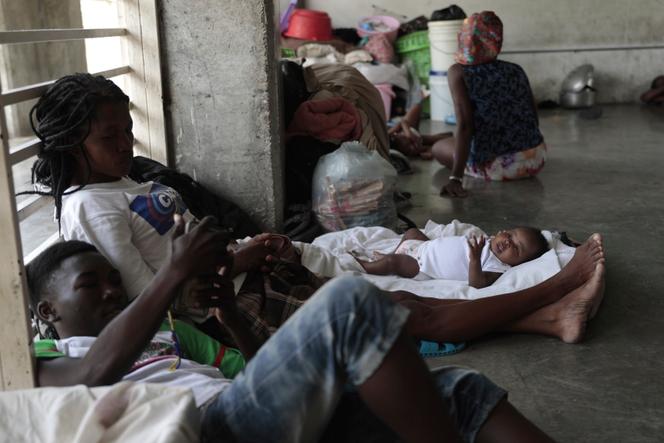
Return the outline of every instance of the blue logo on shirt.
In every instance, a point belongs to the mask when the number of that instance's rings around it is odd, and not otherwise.
[[[174,190],[168,187],[155,183],[151,187],[149,194],[137,196],[130,205],[130,209],[145,220],[162,236],[169,231],[174,224],[173,215],[176,213],[183,214],[187,209],[178,193]]]

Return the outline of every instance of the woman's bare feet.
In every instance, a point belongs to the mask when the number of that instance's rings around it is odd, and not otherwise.
[[[574,290],[587,282],[594,274],[596,265],[604,262],[603,240],[600,234],[596,233],[590,236],[584,243],[577,247],[574,255],[570,262],[556,275],[561,280],[567,292]]]

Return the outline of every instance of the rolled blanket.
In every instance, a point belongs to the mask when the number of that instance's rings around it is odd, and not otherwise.
[[[308,135],[323,141],[340,142],[359,139],[362,134],[362,125],[361,118],[355,106],[348,101],[340,97],[334,97],[329,99],[319,100],[311,100],[303,102],[298,108],[287,130],[287,136]]]

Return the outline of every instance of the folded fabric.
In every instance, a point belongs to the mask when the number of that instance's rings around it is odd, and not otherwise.
[[[368,63],[356,63],[352,66],[357,69],[368,81],[375,85],[386,83],[391,84],[405,90],[409,90],[408,70],[406,66],[397,66],[390,64],[381,63],[376,65]]]
[[[319,100],[335,97],[342,97],[352,103],[358,110],[362,123],[362,134],[359,141],[371,151],[377,151],[383,158],[388,159],[389,142],[383,102],[379,92],[359,71],[351,66],[340,64],[320,64],[304,68],[304,76],[307,88],[311,95],[310,99]]]
[[[369,63],[373,61],[373,56],[367,51],[363,49],[358,49],[347,53],[344,58],[344,63],[351,65],[355,63],[365,62]]]
[[[297,57],[306,59],[303,64],[304,67],[319,63],[339,63],[345,60],[344,54],[340,53],[336,48],[328,44],[308,43],[297,48],[296,53]]]
[[[362,134],[362,120],[355,106],[348,101],[340,97],[334,97],[326,99],[305,101],[299,106],[287,131],[287,136],[308,135],[323,141],[341,142],[351,140],[358,140]]]

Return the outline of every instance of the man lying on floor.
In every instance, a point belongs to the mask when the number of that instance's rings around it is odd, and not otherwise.
[[[191,360],[207,342],[199,342],[194,328],[186,339],[176,331],[172,335],[157,333],[182,283],[211,269],[229,265],[224,235],[209,229],[209,218],[184,236],[180,225],[176,231],[170,259],[147,288],[130,305],[118,271],[90,244],[71,241],[51,246],[28,266],[27,272],[34,312],[56,330],[58,340],[35,343],[39,386],[96,385],[112,384],[123,379],[190,387],[203,414],[202,441],[315,441],[325,435],[327,425],[351,384],[368,409],[386,425],[367,432],[381,432],[393,439],[416,442],[441,441],[552,441],[507,402],[505,392],[477,372],[458,368],[442,368],[431,376],[403,331],[409,313],[367,282],[353,278],[340,278],[328,283],[257,351],[257,344],[236,313],[232,283],[220,274],[208,275],[215,284],[195,294],[200,305],[216,306],[216,316],[231,332],[244,354],[252,359],[234,380],[227,379],[225,364],[216,364],[220,369]],[[237,367],[228,363],[229,373]]]

